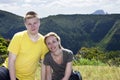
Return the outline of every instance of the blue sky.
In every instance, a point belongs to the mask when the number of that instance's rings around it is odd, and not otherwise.
[[[90,14],[97,10],[101,9],[108,13],[113,14],[111,13],[115,13],[120,14],[120,0],[0,0],[0,10],[3,10],[11,12],[18,15],[23,16],[25,15],[27,11],[31,11],[32,10],[37,12],[40,16],[41,17],[46,17],[50,15],[65,14]]]

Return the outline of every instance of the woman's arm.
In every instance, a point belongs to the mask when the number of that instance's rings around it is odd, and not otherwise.
[[[41,80],[52,80],[52,76],[51,78],[52,74],[52,70],[51,67],[43,64],[43,60],[42,59],[41,72]]]
[[[11,80],[16,80],[15,67],[15,65],[16,55],[10,52],[9,54],[8,61],[8,66],[10,77]]]
[[[65,74],[62,80],[68,80],[71,74],[72,70],[72,62],[68,62],[66,67]]]
[[[52,80],[52,69],[48,64],[46,67],[46,77],[47,79],[45,80]]]

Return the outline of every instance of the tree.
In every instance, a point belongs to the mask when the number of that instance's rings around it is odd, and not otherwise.
[[[83,47],[79,50],[79,54],[80,53],[82,58],[85,58],[91,60],[93,59],[103,61],[104,63],[104,60],[106,57],[104,52],[97,47],[96,47],[89,48]]]
[[[5,40],[4,38],[0,37],[0,64],[3,63],[3,62],[8,55],[7,46],[8,48],[9,40]]]

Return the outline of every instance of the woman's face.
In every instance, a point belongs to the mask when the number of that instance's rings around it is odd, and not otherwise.
[[[27,29],[29,33],[33,35],[38,33],[39,28],[40,24],[40,23],[39,19],[35,17],[35,18],[26,19],[25,24]]]
[[[47,36],[46,43],[48,48],[51,52],[55,52],[59,49],[61,48],[59,48],[60,42],[60,40],[59,42],[55,36],[49,36],[48,38]]]

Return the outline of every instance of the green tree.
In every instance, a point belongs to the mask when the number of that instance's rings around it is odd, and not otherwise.
[[[111,67],[113,65],[120,66],[120,51],[109,51],[111,52],[107,52],[106,54],[106,58],[108,61],[107,62]]]
[[[88,48],[84,47],[82,47],[79,51],[79,53],[83,59],[84,58],[91,60],[93,59],[103,61],[103,63],[106,57],[104,52],[97,47]]]
[[[5,40],[4,38],[0,37],[0,64],[3,63],[3,62],[8,55],[7,46],[8,48],[9,40]]]

